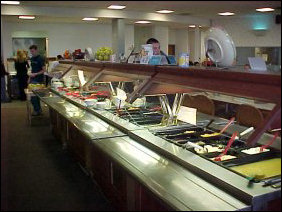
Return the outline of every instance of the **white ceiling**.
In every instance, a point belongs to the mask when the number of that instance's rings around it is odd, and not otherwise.
[[[187,24],[194,24],[195,19],[203,20],[207,23],[209,19],[214,19],[219,18],[221,19],[254,16],[252,15],[260,16],[267,15],[255,11],[256,8],[265,7],[277,8],[275,11],[267,14],[274,14],[281,13],[281,1],[19,1],[22,3],[18,6],[12,6],[13,8],[17,8],[16,12],[9,14],[5,14],[5,9],[1,10],[3,20],[9,22],[16,22],[20,23],[24,22],[47,23],[78,23],[101,24],[111,24],[111,18],[101,15],[98,22],[87,22],[80,20],[84,17],[81,17],[83,13],[88,14],[90,9],[95,10],[97,14],[105,14],[105,11],[110,11],[106,8],[112,4],[126,5],[126,9],[122,10],[124,13],[133,12],[133,15],[126,16],[126,24],[132,24],[140,17],[140,13],[145,14],[156,14],[155,10],[166,9],[175,10],[172,14],[177,16],[177,21],[163,21],[167,18],[158,19],[154,20],[152,24],[168,26],[171,28],[187,28]],[[36,20],[19,20],[17,16],[21,10],[24,11],[35,12],[41,10],[45,11],[38,15],[36,15]],[[234,12],[236,15],[232,17],[223,17],[216,14],[219,12],[225,12],[227,11]],[[54,15],[50,9],[46,11],[49,6],[54,10],[59,11],[59,15]],[[167,17],[170,15],[163,15],[163,17]],[[99,13],[99,10],[104,11]]]
[[[157,10],[164,9],[169,9],[175,11],[174,15],[183,14],[188,14],[192,16],[210,18],[214,18],[218,17],[217,13],[220,12],[230,11],[235,12],[238,16],[257,14],[255,10],[256,8],[265,7],[281,8],[281,1],[52,1],[52,3],[49,1],[21,1],[21,5],[32,6],[66,7],[85,8],[102,9],[107,9],[108,6],[112,4],[126,5],[125,11],[131,11],[154,12]],[[280,8],[276,12],[280,13]]]

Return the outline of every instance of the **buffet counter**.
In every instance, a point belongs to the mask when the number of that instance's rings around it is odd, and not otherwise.
[[[179,136],[186,136],[190,133],[203,132],[216,134],[229,122],[225,119],[197,112],[196,126],[181,121],[172,126],[164,123],[165,113],[161,121],[158,125],[159,116],[148,116],[157,113],[146,109],[141,117],[151,117],[154,124],[136,124],[136,112],[118,108],[113,110],[96,108],[85,104],[85,96],[77,94],[73,96],[63,89],[37,90],[33,92],[50,107],[50,115],[54,133],[76,156],[82,165],[100,185],[106,195],[118,209],[125,210],[262,210],[271,208],[271,204],[279,204],[281,193],[280,184],[266,185],[268,179],[261,176],[260,180],[255,179],[260,176],[253,176],[238,173],[233,167],[254,163],[263,159],[276,160],[281,163],[281,138],[279,137],[269,145],[269,141],[274,136],[264,132],[265,125],[271,124],[273,112],[279,111],[279,96],[281,92],[276,88],[281,87],[280,76],[268,76],[272,83],[263,81],[260,76],[247,79],[240,73],[236,83],[242,82],[244,86],[235,92],[235,96],[246,90],[243,96],[270,102],[274,108],[268,120],[252,133],[240,137],[229,151],[233,158],[239,157],[233,162],[218,162],[199,153],[191,146],[182,144],[182,140],[169,139]],[[83,67],[87,67],[87,71],[91,74],[91,67],[95,68],[95,74],[89,77],[91,82],[109,82],[117,79],[123,81],[143,79],[127,100],[133,102],[143,95],[158,95],[162,96],[177,91],[189,92],[193,88],[211,92],[212,83],[196,85],[194,83],[201,80],[208,82],[210,74],[192,72],[188,73],[181,68],[179,73],[174,71],[179,68],[169,67],[160,72],[164,67],[142,65],[80,62],[69,62],[65,61],[62,63],[73,65],[74,69],[84,70]],[[239,125],[235,122],[228,127],[224,133],[217,138],[224,140],[228,146],[235,132],[241,133],[249,127]],[[267,153],[247,156],[240,152],[243,150],[254,149],[266,144],[268,146]],[[232,80],[232,73],[212,80],[213,83],[223,80]],[[223,95],[232,94],[233,90],[224,86],[218,90]],[[273,92],[273,96],[266,95],[265,91],[261,94],[256,92],[268,88]],[[275,173],[271,175],[271,180],[281,181],[281,168],[279,177]],[[139,116],[138,123],[145,123]],[[202,139],[209,143],[212,138]],[[254,133],[257,139],[252,139]],[[252,88],[257,83],[258,87]],[[173,73],[173,77],[169,75]],[[213,157],[217,157],[215,153]]]
[[[214,204],[212,210],[227,210],[250,209],[248,205],[228,194],[217,187],[194,174],[180,165],[170,160],[142,145],[124,134],[115,128],[110,126],[100,119],[91,113],[80,108],[70,103],[61,97],[47,90],[34,91],[40,98],[50,109],[55,111],[66,119],[70,126],[72,123],[76,128],[86,139],[92,146],[88,146],[88,150],[96,148],[101,151],[115,163],[123,169],[125,173],[129,175],[129,179],[133,179],[134,183],[139,183],[152,192],[156,197],[164,202],[166,209],[183,210],[210,210],[210,203]],[[84,164],[90,171],[95,162],[90,159],[96,156],[86,155]],[[128,188],[127,194],[128,200],[136,203],[137,199],[132,199],[135,195],[136,191],[129,193],[133,188]],[[205,202],[202,201],[202,195],[206,198]],[[132,202],[126,203],[132,206]],[[104,175],[103,172],[98,174]]]

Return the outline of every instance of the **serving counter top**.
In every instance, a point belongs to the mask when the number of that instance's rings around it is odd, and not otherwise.
[[[67,101],[59,96],[48,91],[46,92],[40,92],[39,90],[34,92],[39,96],[42,101],[55,110],[64,117],[71,122],[86,136],[90,139],[99,139],[113,137],[123,136],[126,135],[116,128],[110,125],[104,121],[90,113]]]

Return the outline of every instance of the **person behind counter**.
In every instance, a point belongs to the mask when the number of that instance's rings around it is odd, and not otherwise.
[[[165,56],[167,63],[165,64],[170,64],[170,62],[167,55],[162,51],[160,49],[160,44],[158,40],[154,38],[151,38],[147,40],[146,44],[152,44],[153,50],[153,54],[156,55],[161,55]]]
[[[46,72],[45,61],[43,57],[39,55],[38,51],[38,47],[35,45],[31,45],[29,49],[32,56],[30,60],[31,60],[31,73],[29,77],[29,83],[34,84],[44,84],[44,73]],[[31,97],[31,102],[33,106],[34,110],[32,114],[34,116],[36,116],[41,115],[42,111],[39,97],[35,96]]]
[[[15,69],[17,73],[16,76],[18,80],[19,89],[20,99],[21,101],[25,101],[26,99],[26,95],[24,91],[27,87],[28,79],[28,73],[27,75],[28,69],[30,67],[27,60],[26,54],[24,51],[18,50],[17,53],[17,57],[15,61]]]
[[[244,67],[245,72],[246,71],[250,71],[251,69],[250,65],[249,64],[245,64]]]
[[[49,63],[49,65],[47,77],[47,85],[50,83],[52,78],[55,77],[53,72],[56,67],[57,66],[59,65],[59,61],[61,60],[65,60],[64,59],[62,55],[57,55],[56,60]]]

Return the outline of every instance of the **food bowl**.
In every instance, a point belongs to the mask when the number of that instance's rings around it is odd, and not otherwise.
[[[84,102],[87,106],[93,106],[97,104],[97,99],[85,99]]]

